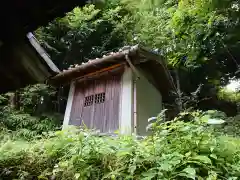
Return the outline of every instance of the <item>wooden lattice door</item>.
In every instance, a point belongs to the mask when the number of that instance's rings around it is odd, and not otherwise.
[[[119,109],[121,86],[121,75],[107,76],[105,76],[97,79],[87,80],[76,85],[73,102],[71,116],[71,124],[76,125],[86,126],[91,129],[95,129],[106,133],[112,133],[119,128]]]

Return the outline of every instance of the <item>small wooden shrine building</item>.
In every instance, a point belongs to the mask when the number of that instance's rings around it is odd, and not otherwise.
[[[111,53],[99,59],[92,60],[65,71],[59,74],[51,80],[59,84],[71,83],[64,119],[63,127],[66,127],[67,125],[86,126],[91,129],[95,129],[103,133],[113,133],[119,129],[121,133],[128,134],[135,133],[139,135],[146,135],[146,127],[148,124],[148,118],[157,115],[163,108],[163,103],[168,103],[172,100],[170,94],[171,91],[176,91],[175,85],[171,76],[162,57],[137,45],[135,46],[122,49],[115,53]]]

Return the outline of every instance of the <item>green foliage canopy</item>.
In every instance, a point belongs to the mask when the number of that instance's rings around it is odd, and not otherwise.
[[[93,58],[100,57],[110,51],[113,51],[124,45],[140,43],[148,47],[165,56],[170,66],[179,69],[182,91],[187,92],[192,92],[201,84],[223,85],[227,83],[230,77],[239,77],[238,69],[239,45],[238,40],[240,36],[239,31],[240,24],[239,17],[240,13],[239,8],[239,2],[235,0],[228,0],[220,3],[216,0],[183,0],[179,1],[175,0],[153,0],[149,1],[143,0],[107,0],[99,6],[89,5],[82,8],[76,8],[63,18],[58,18],[47,26],[36,31],[37,36],[40,41],[48,51],[54,61],[61,69],[65,69],[74,64],[79,64],[89,58]]]
[[[240,35],[239,32],[239,2],[234,0],[230,0],[219,3],[219,1],[197,0],[185,0],[177,1],[171,0],[153,1],[146,1],[124,0],[128,5],[127,7],[134,11],[132,18],[135,22],[134,27],[129,33],[128,41],[133,42],[143,43],[150,47],[159,49],[160,53],[164,55],[171,66],[177,67],[180,71],[182,90],[189,92],[195,90],[199,84],[211,84],[218,85],[227,83],[230,77],[239,76],[235,72],[238,70],[239,44],[238,40]]]
[[[123,33],[119,30],[118,26],[122,22],[123,18],[126,13],[121,7],[112,4],[111,9],[107,8],[101,10],[96,8],[94,5],[89,5],[85,7],[81,8],[76,8],[71,12],[67,14],[64,18],[57,19],[44,28],[40,28],[35,32],[38,38],[42,44],[49,52],[54,62],[58,65],[60,69],[65,69],[74,64],[79,64],[87,60],[87,58],[94,58],[99,57],[111,50],[113,50],[123,46]]]

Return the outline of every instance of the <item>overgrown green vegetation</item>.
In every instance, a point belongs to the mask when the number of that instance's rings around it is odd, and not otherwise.
[[[228,0],[220,3],[216,0],[210,1],[206,0],[202,1],[183,0],[179,1],[171,0],[153,0],[149,1],[143,0],[106,0],[101,7],[90,5],[80,8],[76,8],[65,17],[54,21],[45,28],[41,28],[36,32],[37,36],[44,46],[52,56],[55,63],[59,64],[60,69],[66,68],[73,64],[82,62],[89,58],[95,58],[101,56],[109,51],[115,50],[124,45],[132,45],[137,43],[141,43],[165,56],[169,64],[179,69],[181,73],[182,86],[184,91],[194,91],[201,82],[202,84],[211,83],[217,85],[226,83],[229,77],[237,76],[235,73],[238,69],[238,51],[239,23],[238,19],[239,15],[239,3],[235,0]],[[186,80],[191,82],[191,86],[185,82]]]
[[[53,115],[32,116],[29,114],[22,111],[17,111],[12,109],[8,107],[3,107],[2,109],[1,107],[0,120],[0,140],[5,139],[19,139],[30,140],[35,139],[41,137],[42,133],[50,131],[54,131],[59,129],[61,125],[58,119]]]
[[[124,9],[120,7],[115,3],[109,3],[109,8],[107,4],[103,9],[98,9],[93,5],[89,5],[82,8],[76,8],[71,12],[67,14],[64,18],[60,18],[50,23],[48,27],[38,29],[35,33],[40,42],[46,49],[50,55],[56,65],[61,69],[67,69],[70,65],[79,64],[86,61],[89,58],[93,58],[100,57],[108,52],[112,50],[116,50],[124,45],[124,31],[120,31],[124,28],[119,27],[123,20],[124,15],[127,13]]]
[[[228,90],[225,88],[222,89],[221,88],[218,94],[219,98],[224,99],[226,99],[233,102],[240,102],[240,94],[237,90],[236,92],[234,91]]]
[[[49,86],[42,84],[36,84],[38,85],[29,86],[14,93],[8,93],[0,96],[0,140],[7,139],[19,139],[30,140],[38,138],[44,134],[41,133],[45,132],[58,130],[60,128],[62,121],[62,115],[53,111],[53,97],[56,93],[55,89]]]
[[[235,102],[222,98],[220,103],[216,97],[220,88],[228,83],[231,78],[239,78],[239,44],[238,40],[240,36],[239,31],[239,17],[240,13],[239,8],[239,2],[235,0],[229,0],[219,3],[219,0],[183,0],[179,1],[175,0],[106,0],[94,5],[87,5],[81,8],[76,8],[63,18],[59,18],[52,22],[46,27],[42,27],[34,33],[51,56],[52,60],[56,63],[61,70],[81,63],[87,60],[101,57],[109,52],[118,50],[122,46],[141,44],[164,56],[172,72],[174,79],[179,78],[181,91],[188,96],[202,84],[202,90],[199,95],[200,102],[195,109],[208,109],[216,108],[231,115],[236,114],[236,107]],[[227,110],[226,106],[232,107]]]
[[[240,149],[240,142],[239,138],[232,137],[223,135],[214,129],[214,125],[208,125],[209,121],[213,124],[219,121],[219,118],[225,118],[222,113],[213,111],[205,112],[196,111],[198,112],[183,113],[172,121],[166,122],[161,122],[161,117],[153,126],[153,135],[141,140],[137,140],[136,136],[100,137],[89,131],[82,131],[74,128],[67,131],[61,131],[54,133],[49,133],[46,137],[39,140],[30,142],[6,140],[1,141],[0,156],[0,179],[78,179],[82,180],[87,179],[178,179],[238,179],[240,176],[240,157],[239,153]]]

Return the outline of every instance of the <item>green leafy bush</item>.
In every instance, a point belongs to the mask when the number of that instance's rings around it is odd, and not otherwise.
[[[240,139],[227,136],[223,136],[214,130],[214,126],[208,124],[212,118],[222,117],[222,115],[215,111],[207,112],[191,112],[194,118],[184,121],[185,115],[184,114],[170,122],[164,122],[160,123],[161,118],[153,124],[154,130],[153,135],[140,140],[133,136],[99,137],[93,133],[71,128],[65,131],[59,131],[55,133],[51,133],[41,140],[29,142],[17,141],[6,141],[1,143],[0,150],[0,179],[62,179],[66,180],[78,179],[82,180],[87,179],[154,179],[206,179],[210,180],[221,179],[238,179],[240,176]]]
[[[240,115],[238,115],[234,117],[230,117],[226,119],[226,123],[218,128],[217,130],[220,132],[223,132],[221,133],[225,134],[236,137],[240,137],[240,130],[239,132],[240,126]]]
[[[30,114],[35,114],[40,110],[45,109],[43,110],[47,111],[49,107],[48,104],[53,102],[49,101],[55,94],[56,96],[56,90],[55,88],[45,84],[36,84],[34,85],[30,85],[24,88],[19,91],[19,105],[21,110]]]
[[[22,138],[27,140],[35,138],[39,135],[42,135],[43,132],[53,131],[57,130],[60,126],[60,122],[61,123],[58,119],[53,116],[48,116],[44,115],[37,117],[24,112],[15,110],[7,106],[3,107],[1,107],[0,118],[0,127],[1,125],[0,134],[0,140],[4,138],[5,139],[7,133],[10,137],[15,139]]]

